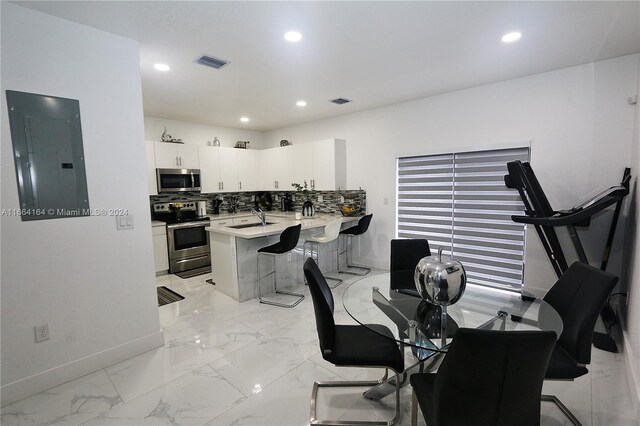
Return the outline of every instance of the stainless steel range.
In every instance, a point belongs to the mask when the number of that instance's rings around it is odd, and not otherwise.
[[[211,263],[209,239],[209,233],[204,229],[210,225],[209,217],[198,217],[196,211],[196,201],[185,200],[153,204],[153,218],[167,223],[167,234],[169,265],[169,272],[178,274],[181,278],[185,278],[211,272]]]

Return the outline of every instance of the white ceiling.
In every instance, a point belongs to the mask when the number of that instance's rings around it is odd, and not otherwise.
[[[454,90],[619,56],[640,51],[640,2],[271,2],[101,1],[40,1],[19,4],[27,7],[137,40],[140,44],[144,110],[146,115],[217,125],[266,130],[376,107]],[[202,53],[231,61],[222,70],[213,70],[193,62]],[[524,34],[519,42],[507,45],[500,42],[501,35],[515,29]],[[282,35],[293,28],[303,34],[303,40],[296,44],[285,42]],[[352,103],[340,106],[327,102],[336,96],[352,99]],[[154,70],[153,63],[169,63],[171,71],[164,73]],[[305,109],[294,106],[299,98],[308,101]],[[248,124],[239,123],[243,114],[251,118]]]

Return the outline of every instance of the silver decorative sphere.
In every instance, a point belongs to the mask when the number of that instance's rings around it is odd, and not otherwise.
[[[460,298],[464,292],[466,285],[466,273],[461,263],[452,258],[442,261],[442,248],[439,248],[437,256],[429,256],[421,259],[417,265],[415,270],[414,277],[416,288],[422,298],[435,305],[447,306],[456,303]]]

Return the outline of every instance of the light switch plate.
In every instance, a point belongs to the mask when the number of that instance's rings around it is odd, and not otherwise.
[[[133,229],[134,227],[134,223],[133,216],[131,215],[118,215],[120,216],[116,216],[116,220],[117,230],[124,230]]]

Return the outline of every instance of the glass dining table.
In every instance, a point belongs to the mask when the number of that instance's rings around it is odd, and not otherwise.
[[[410,361],[404,372],[404,385],[408,382],[409,375],[418,372],[428,372],[436,369],[459,327],[509,331],[532,330],[552,330],[560,337],[563,326],[561,317],[548,303],[527,293],[519,293],[496,290],[480,286],[468,285],[462,297],[453,305],[448,306],[444,316],[441,307],[433,305],[422,299],[415,290],[412,270],[369,275],[351,284],[344,292],[342,300],[346,312],[358,323],[378,333],[379,329],[371,325],[382,324],[391,329],[392,335],[381,334],[400,343],[401,348],[410,348],[406,355]],[[392,378],[364,393],[366,398],[379,399],[393,392],[396,386]]]

